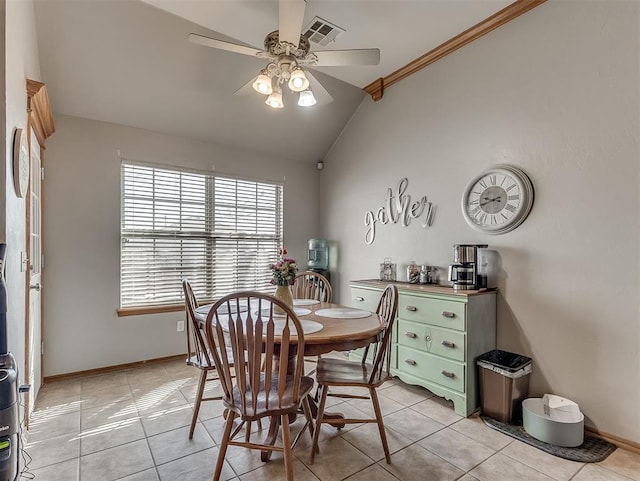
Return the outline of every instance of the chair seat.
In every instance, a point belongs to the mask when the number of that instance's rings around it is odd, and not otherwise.
[[[238,387],[234,387],[233,394],[233,401],[227,397],[223,398],[223,403],[225,407],[237,413],[244,420],[253,420],[267,416],[271,416],[297,412],[299,406],[299,402],[295,402],[293,396],[293,376],[287,376],[284,394],[279,407],[279,398],[277,386],[278,380],[277,375],[272,377],[271,382],[271,388],[269,392],[268,404],[267,406],[266,390],[262,387],[258,395],[258,401],[256,404],[255,410],[250,407],[252,394],[249,390],[245,392],[248,412],[243,417],[242,413],[241,398]],[[301,376],[299,399],[303,399],[313,389],[314,381],[311,377]],[[261,385],[264,386],[264,376],[262,374]]]
[[[204,353],[202,353],[193,355],[186,360],[186,364],[196,367],[200,369],[215,369],[214,365],[208,363],[207,358]],[[226,348],[228,358],[233,365],[233,353],[231,348]],[[213,361],[210,351],[207,351],[209,358]]]
[[[345,386],[362,385],[365,387],[371,386],[375,387],[383,383],[387,377],[381,377],[377,379],[373,379],[372,383],[369,382],[373,368],[371,364],[331,358],[319,358],[316,371],[316,379],[318,383],[324,385]]]

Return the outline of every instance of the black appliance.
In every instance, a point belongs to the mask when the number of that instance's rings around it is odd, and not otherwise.
[[[7,297],[4,276],[4,270],[6,251],[6,244],[0,243],[0,481],[16,481],[19,474],[19,453],[20,449],[19,430],[19,402],[18,371],[14,356],[8,351],[7,330]]]

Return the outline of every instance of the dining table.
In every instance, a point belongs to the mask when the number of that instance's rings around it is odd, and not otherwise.
[[[335,351],[349,351],[366,346],[377,340],[377,336],[384,328],[377,313],[338,304],[323,302],[307,299],[293,299],[293,310],[300,321],[304,332],[304,355],[311,357]],[[275,444],[279,428],[279,417],[275,416],[271,421],[265,444]],[[197,319],[201,322],[203,327],[213,303],[198,307],[195,311]],[[312,396],[308,396],[312,414],[315,418],[318,407],[316,401]],[[323,417],[337,419],[345,418],[342,413],[329,413],[325,412]],[[268,461],[272,451],[263,451],[261,455],[262,461]],[[295,344],[297,336],[292,335],[290,342]],[[276,336],[276,343],[280,340]],[[294,362],[292,357],[289,362]]]

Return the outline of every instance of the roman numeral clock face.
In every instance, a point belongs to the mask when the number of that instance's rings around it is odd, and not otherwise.
[[[467,223],[477,230],[491,234],[502,234],[513,230],[525,220],[529,213],[533,204],[534,196],[533,186],[528,176],[520,169],[510,166],[498,166],[487,170],[475,178],[469,183],[462,196],[462,212]]]

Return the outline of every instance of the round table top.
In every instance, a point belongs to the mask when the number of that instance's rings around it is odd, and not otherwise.
[[[356,309],[351,307],[328,303],[320,303],[312,305],[305,305],[304,309],[312,311],[308,314],[297,316],[301,320],[310,320],[322,324],[322,330],[305,334],[305,355],[310,356],[327,353],[333,351],[346,351],[368,345],[375,340],[376,335],[382,331],[383,327],[377,314],[373,312],[366,317],[348,318],[327,317],[315,314],[322,309]],[[208,311],[212,305],[198,307],[196,314],[199,320],[203,322],[206,320],[206,315],[202,313]],[[292,336],[291,342],[295,343],[296,336]]]

